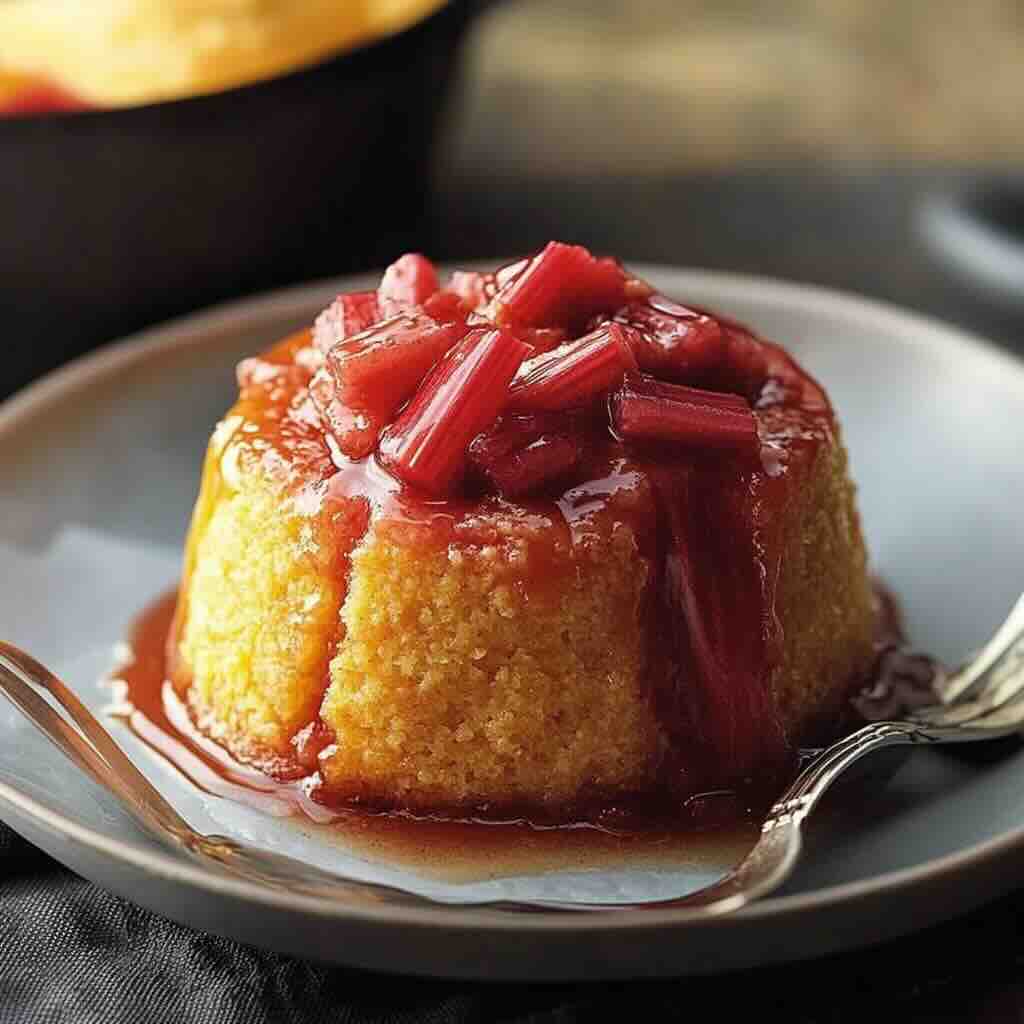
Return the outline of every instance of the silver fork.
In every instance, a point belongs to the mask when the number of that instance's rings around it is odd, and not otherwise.
[[[603,904],[547,901],[490,901],[483,905],[511,910],[605,911],[656,908],[689,908],[699,916],[729,913],[777,889],[791,874],[801,853],[803,825],[828,789],[854,764],[875,751],[892,746],[980,741],[1004,737],[1024,729],[1024,595],[991,640],[968,664],[943,680],[935,702],[907,714],[902,720],[873,722],[816,755],[769,810],[759,838],[747,857],[715,884],[680,898],[631,904]],[[433,902],[401,888],[347,878],[225,836],[201,834],[191,827],[155,789],[73,692],[38,661],[14,646],[0,641],[0,689],[46,737],[98,784],[113,793],[144,832],[176,850],[250,881],[343,902],[391,902],[427,904]],[[72,721],[62,716],[41,694],[51,696]]]

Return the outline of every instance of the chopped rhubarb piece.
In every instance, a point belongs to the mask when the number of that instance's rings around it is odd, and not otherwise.
[[[583,456],[583,445],[578,437],[557,434],[541,436],[524,447],[513,450],[481,467],[481,471],[498,492],[507,497],[515,497],[535,491],[548,482],[564,475],[577,466]]]
[[[379,321],[381,317],[375,292],[357,292],[339,295],[316,319],[313,330],[313,345],[324,354],[336,343],[363,331]]]
[[[502,493],[509,495],[514,492],[499,483],[499,478],[507,481],[512,478],[500,468],[516,453],[543,439],[570,438],[579,455],[583,454],[588,416],[581,409],[568,411],[502,415],[490,428],[476,437],[469,446],[469,460],[483,477],[495,484]],[[542,463],[538,457],[530,456],[534,474]],[[545,477],[537,476],[538,483],[556,473],[551,469]],[[544,465],[553,466],[549,456]]]
[[[528,328],[524,327],[515,329],[514,333],[523,341],[530,345],[534,355],[550,352],[566,342],[569,338],[568,332],[563,328]]]
[[[501,267],[496,272],[454,271],[448,286],[448,290],[458,295],[466,313],[475,313],[488,314],[493,300],[499,289],[507,284],[523,270],[529,262],[527,258]]]
[[[659,377],[682,381],[714,368],[725,358],[726,340],[721,325],[711,316],[681,305],[660,295],[653,295],[642,301],[630,303],[615,315],[615,321],[637,328],[634,337],[634,351],[640,368]]]
[[[422,313],[409,313],[393,317],[335,345],[327,354],[324,367],[311,381],[310,392],[342,452],[353,459],[363,457],[375,448],[381,430],[393,417],[400,405],[413,394],[431,367],[445,354],[464,332],[462,324],[441,324]]]
[[[379,459],[387,469],[406,483],[432,495],[446,495],[462,476],[467,460],[467,449],[472,439],[492,424],[508,402],[508,386],[530,349],[510,333],[500,330],[474,329],[450,351],[425,380],[399,417],[382,435],[379,447]]]
[[[488,429],[477,436],[470,446],[470,458],[483,470],[489,463],[531,443],[544,435],[569,434],[580,434],[587,422],[587,415],[581,410],[569,410],[564,412],[507,413],[499,417]]]
[[[434,319],[443,322],[465,322],[468,311],[465,307],[461,299],[455,292],[448,290],[439,290],[425,300],[422,307],[423,311]]]
[[[497,289],[503,288],[510,283],[524,271],[530,262],[530,258],[524,258],[502,266],[495,272],[494,277],[495,284]]]
[[[567,343],[552,351],[534,357],[524,363],[511,389],[511,407],[517,410],[557,410],[583,406],[618,386],[626,372],[637,369],[631,342],[632,329],[610,322],[583,337]]]
[[[482,310],[493,298],[497,290],[496,278],[493,273],[482,273],[470,271],[455,271],[452,275],[448,288],[460,298],[464,307],[467,312]]]
[[[738,395],[708,391],[663,382],[641,375],[629,375],[609,402],[613,429],[625,440],[650,441],[669,441],[700,447],[756,448],[758,438],[756,420],[746,400]]]
[[[610,259],[597,259],[585,248],[552,241],[519,272],[500,288],[494,300],[496,323],[529,326],[581,326],[598,313],[610,313],[622,305],[625,298],[626,275],[618,263]]]
[[[437,272],[432,263],[420,253],[410,253],[402,256],[386,269],[377,293],[382,315],[389,316],[421,306],[439,287]]]

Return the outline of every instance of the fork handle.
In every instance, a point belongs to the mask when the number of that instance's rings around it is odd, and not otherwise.
[[[759,838],[748,854],[734,869],[710,886],[681,898],[625,905],[615,904],[618,909],[698,908],[716,914],[731,913],[778,888],[791,874],[799,858],[802,847],[801,825],[830,787],[852,764],[871,753],[886,747],[931,741],[923,729],[910,723],[879,722],[870,724],[823,751],[801,771],[794,782],[772,806],[763,824]],[[607,910],[607,904],[555,903],[536,903],[568,910]]]
[[[853,764],[869,754],[887,747],[930,741],[921,728],[907,723],[880,722],[869,724],[821,753],[801,771],[793,783],[772,806],[765,819],[759,838],[747,856],[739,865],[715,884],[680,900],[670,901],[672,906],[700,907],[718,913],[732,912],[779,887],[792,873],[802,849],[802,824],[827,791]]]
[[[37,660],[13,645],[0,641],[0,692],[75,765],[83,770],[101,787],[113,793],[127,812],[145,832],[173,848],[185,846],[192,831],[184,820],[131,761],[75,695],[65,684]],[[49,693],[70,717],[71,723],[63,717],[38,692]]]

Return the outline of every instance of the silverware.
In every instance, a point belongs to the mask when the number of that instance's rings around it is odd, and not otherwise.
[[[1004,737],[1024,729],[1024,595],[997,632],[976,657],[941,682],[936,703],[913,710],[902,721],[875,721],[818,754],[770,809],[757,842],[745,859],[715,884],[680,898],[631,904],[602,904],[544,901],[492,901],[482,905],[511,910],[613,911],[626,909],[689,908],[701,916],[729,913],[775,890],[791,875],[802,850],[802,827],[827,790],[855,763],[874,752],[891,746],[967,742]],[[347,904],[392,902],[428,904],[432,901],[399,888],[350,879],[225,836],[201,834],[192,828],[148,781],[72,691],[38,661],[12,645],[0,641],[0,689],[23,714],[75,764],[101,786],[112,792],[143,831],[167,846],[247,880],[330,899],[343,898]],[[42,696],[52,697],[68,718]]]

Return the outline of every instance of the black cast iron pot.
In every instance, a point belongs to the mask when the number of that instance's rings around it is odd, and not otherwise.
[[[134,107],[0,120],[0,329],[3,333],[0,397],[49,368],[101,342],[165,318],[228,297],[309,278],[383,263],[405,248],[424,246],[420,228],[439,113],[453,76],[457,48],[474,5],[470,0],[457,0],[395,35],[280,77],[210,95]]]

